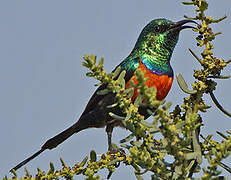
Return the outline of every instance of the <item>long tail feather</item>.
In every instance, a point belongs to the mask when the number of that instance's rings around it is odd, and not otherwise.
[[[39,151],[38,151],[28,158],[21,162],[9,171],[12,172],[14,168],[15,171],[23,166],[30,161],[36,157],[40,154],[47,149],[51,150],[52,149],[56,147],[64,141],[75,133],[76,133],[82,130],[88,128],[80,125],[78,121],[77,123],[76,123],[62,132],[50,139],[46,141]]]
[[[26,164],[27,163],[36,157],[46,149],[40,149],[39,151],[33,154],[33,155],[21,162],[16,166],[9,171],[12,172],[13,172],[14,169],[15,171]]]

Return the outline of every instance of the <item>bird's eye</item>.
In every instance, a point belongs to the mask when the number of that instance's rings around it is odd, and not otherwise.
[[[159,26],[155,26],[154,28],[154,32],[157,33],[159,33],[161,31],[161,27]]]
[[[162,25],[157,25],[159,26],[155,26],[154,29],[154,33],[161,33],[165,31],[166,30],[166,26]]]

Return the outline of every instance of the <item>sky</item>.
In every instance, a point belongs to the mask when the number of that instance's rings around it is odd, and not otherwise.
[[[191,6],[183,6],[180,1],[165,0],[161,1],[149,0],[118,0],[114,1],[102,0],[95,1],[85,0],[74,0],[64,1],[60,0],[40,1],[27,0],[0,1],[0,84],[0,138],[0,174],[2,178],[5,174],[10,177],[9,170],[17,164],[38,150],[45,141],[62,131],[77,121],[84,109],[89,99],[96,89],[95,85],[97,81],[85,75],[87,71],[81,64],[83,55],[92,53],[105,58],[105,69],[109,72],[125,58],[129,55],[143,27],[152,20],[158,18],[165,18],[175,21],[182,20],[184,15],[192,16],[196,15]],[[64,159],[67,164],[71,166],[80,161],[93,149],[99,154],[107,152],[107,137],[104,129],[88,129],[73,136],[53,150],[46,151],[26,165],[30,173],[35,174],[37,168],[48,170],[50,161],[54,163],[56,169],[61,168],[60,157]],[[188,47],[199,53],[201,49],[197,47],[195,39],[196,34],[188,29],[181,32],[179,41],[172,56],[171,63],[175,73],[181,73],[188,84],[194,82],[192,75],[194,69],[200,68],[198,63],[189,52]],[[207,14],[219,18],[225,14],[229,17],[218,25],[212,25],[215,33],[221,31],[224,33],[216,38],[214,51],[216,56],[227,60],[231,58],[230,49],[231,38],[230,34],[231,24],[231,1],[209,1],[210,5]],[[216,134],[217,130],[223,132],[231,128],[231,119],[218,110],[207,94],[204,98],[206,103],[213,106],[206,114],[201,113],[204,125],[201,130],[203,135]],[[230,111],[231,96],[229,95],[231,80],[217,80],[218,85],[214,94],[223,106]],[[181,104],[186,94],[181,91],[175,80],[172,88],[166,100],[173,102],[172,109],[176,104]],[[122,165],[112,176],[111,179],[134,179],[133,169]],[[117,143],[121,139],[130,133],[123,129],[116,128],[113,133],[113,142]],[[231,75],[230,65],[228,66],[222,75]],[[21,176],[25,174],[23,167],[16,172]],[[100,173],[105,179],[108,172],[104,170]],[[224,162],[231,167],[231,157]],[[215,140],[221,140],[218,135],[214,135]],[[223,171],[223,175],[230,176],[227,172]],[[75,178],[84,179],[82,175]],[[147,174],[144,178],[149,179]]]

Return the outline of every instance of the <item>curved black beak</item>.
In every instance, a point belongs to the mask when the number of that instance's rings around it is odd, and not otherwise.
[[[181,31],[182,29],[191,28],[195,29],[197,28],[192,26],[186,25],[184,27],[184,24],[189,23],[193,23],[198,25],[199,24],[192,20],[184,19],[186,20],[177,21],[179,22],[174,22],[171,24],[169,29],[175,31]]]

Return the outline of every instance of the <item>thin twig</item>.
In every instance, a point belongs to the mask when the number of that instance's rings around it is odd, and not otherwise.
[[[190,53],[195,57],[200,64],[202,64],[202,62],[200,58],[189,48]]]
[[[229,79],[231,76],[229,75],[225,76],[208,76],[208,78],[221,79]]]
[[[189,172],[188,177],[188,178],[192,178],[193,175],[196,168],[197,168],[198,164],[201,164],[202,162],[202,153],[199,140],[200,128],[199,126],[195,131],[194,130],[192,136],[194,137],[192,142],[193,142],[192,144],[194,152],[198,151],[197,152],[201,154],[197,155],[197,157],[194,163]],[[199,156],[201,157],[198,157]]]
[[[223,17],[216,20],[213,20],[213,23],[217,23],[225,19],[226,18],[228,17],[226,15],[224,16]]]
[[[231,62],[231,59],[230,59],[226,61],[227,64]]]
[[[195,161],[189,173],[188,178],[192,178],[194,172],[198,164],[197,161]]]
[[[220,166],[226,170],[230,173],[231,173],[231,168],[224,164],[225,163],[219,162],[219,166]]]
[[[195,18],[189,17],[185,15],[183,16],[187,19],[193,20],[197,20],[197,18]]]
[[[219,109],[225,114],[230,117],[231,117],[231,113],[230,113],[223,108],[218,101],[214,95],[212,91],[209,92],[209,93],[213,101],[218,108]]]

